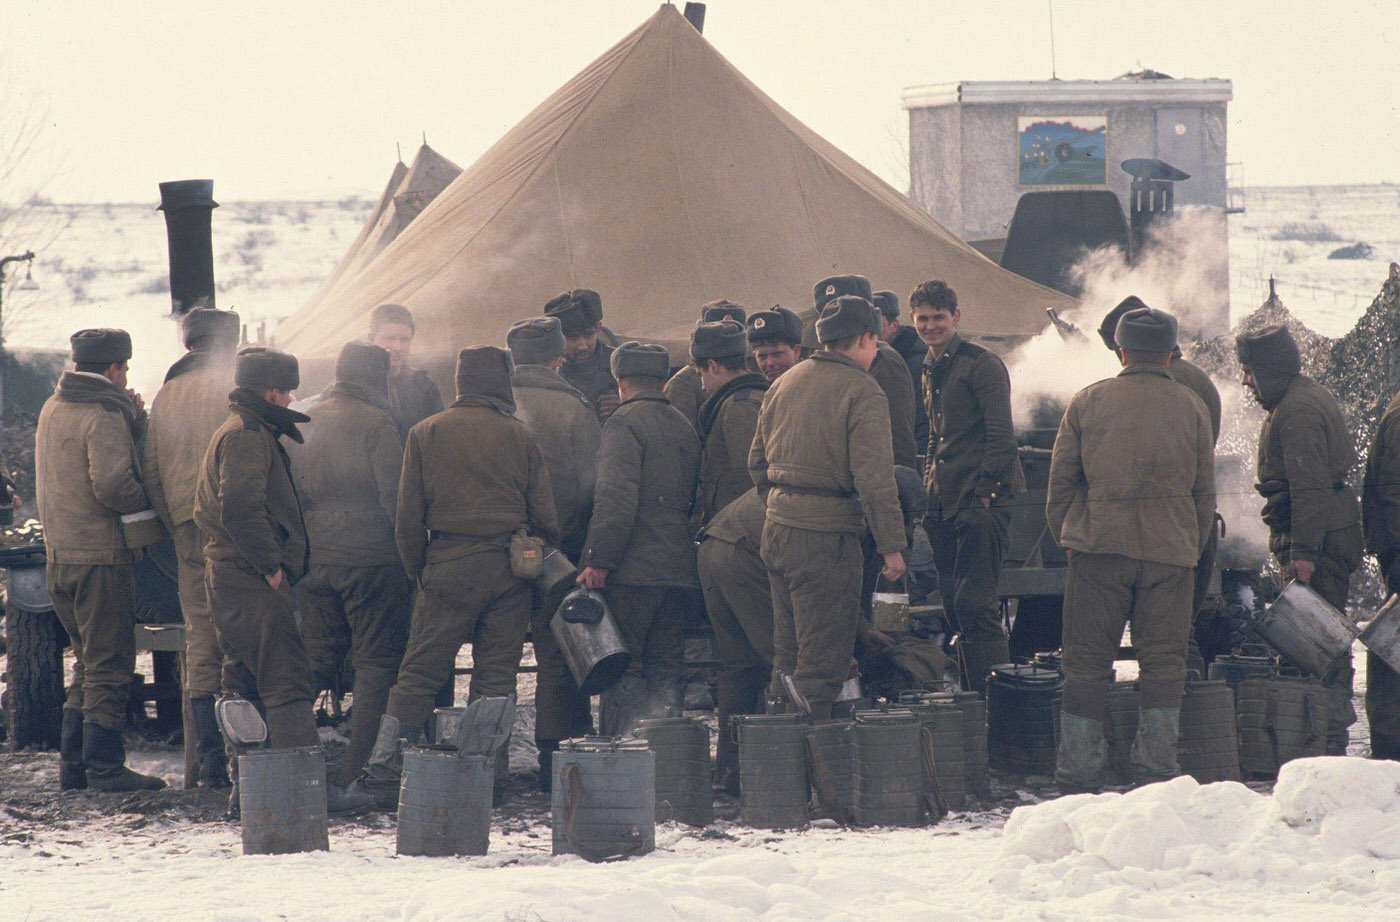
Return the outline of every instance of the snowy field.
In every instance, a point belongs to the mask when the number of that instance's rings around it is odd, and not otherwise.
[[[1200,785],[1186,778],[1129,793],[1045,800],[1046,783],[999,784],[994,802],[926,829],[763,832],[739,826],[733,801],[721,801],[716,824],[700,831],[665,823],[652,856],[607,866],[551,856],[547,803],[524,782],[495,817],[490,855],[471,859],[396,858],[392,820],[381,816],[332,823],[330,853],[277,858],[241,858],[238,826],[221,819],[220,795],[197,791],[121,796],[57,793],[54,755],[0,756],[0,919],[256,919],[709,920],[754,919],[1106,920],[1127,919],[1395,919],[1400,912],[1400,765],[1351,758],[1290,763],[1276,786]],[[1247,190],[1244,214],[1230,217],[1232,315],[1237,319],[1259,305],[1272,273],[1287,307],[1322,334],[1341,336],[1366,309],[1400,250],[1400,186]],[[7,294],[7,340],[18,346],[62,348],[71,330],[96,325],[127,327],[137,341],[131,381],[149,398],[179,350],[169,321],[164,224],[153,204],[48,208],[69,227],[35,261],[34,278],[42,290]],[[218,306],[239,310],[252,327],[285,316],[306,298],[359,231],[369,203],[351,199],[340,203],[227,203],[213,215]],[[148,745],[133,754],[133,766],[177,780],[178,754],[170,746]],[[1371,261],[1329,260],[1331,250],[1363,240],[1375,249]],[[515,771],[532,768],[527,744],[511,752]],[[1353,731],[1353,752],[1366,752],[1364,715]]]

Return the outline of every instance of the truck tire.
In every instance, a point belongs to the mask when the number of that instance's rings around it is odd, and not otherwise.
[[[9,750],[19,751],[27,749],[58,749],[65,693],[64,686],[63,652],[68,636],[53,612],[29,612],[12,605],[6,607],[4,623],[7,648],[4,699],[9,721]]]

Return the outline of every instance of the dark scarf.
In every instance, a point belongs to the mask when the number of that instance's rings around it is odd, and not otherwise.
[[[233,354],[227,349],[218,349],[214,350],[198,348],[188,352],[173,364],[166,373],[164,380],[165,384],[182,375],[197,371],[216,361],[226,361],[232,368]]]
[[[133,442],[140,442],[146,431],[147,416],[144,410],[138,411],[129,394],[106,378],[83,373],[65,371],[60,378],[55,395],[64,402],[99,404],[108,410],[122,415],[131,433]]]
[[[304,443],[304,438],[296,425],[312,420],[309,416],[290,409],[279,407],[265,400],[258,391],[250,388],[239,387],[232,390],[229,396],[231,409],[243,416],[250,417],[272,429],[276,437],[286,436],[298,443]]]
[[[323,400],[342,396],[347,398],[361,401],[377,408],[391,413],[388,394],[378,392],[366,386],[354,383],[338,381],[330,386],[322,395]]]
[[[746,372],[730,380],[705,401],[699,412],[699,428],[702,439],[708,436],[723,404],[730,396],[742,390],[766,391],[770,385],[767,379],[760,374]]]

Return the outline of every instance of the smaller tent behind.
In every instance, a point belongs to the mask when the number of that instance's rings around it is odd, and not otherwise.
[[[309,306],[319,304],[337,285],[347,272],[348,267],[357,263],[357,257],[363,250],[383,215],[392,203],[393,198],[409,172],[408,168],[400,159],[394,166],[390,177],[369,216],[356,238],[329,274],[315,290],[305,303]]]

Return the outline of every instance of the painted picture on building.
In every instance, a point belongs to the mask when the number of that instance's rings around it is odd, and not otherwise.
[[[1102,185],[1106,183],[1106,144],[1107,116],[1034,116],[1018,118],[1019,184],[1027,186],[1066,185]]]

